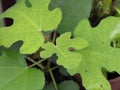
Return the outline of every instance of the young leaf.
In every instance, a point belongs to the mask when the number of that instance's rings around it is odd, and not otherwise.
[[[0,90],[36,90],[40,89],[39,90],[43,88],[45,82],[44,75],[41,71],[33,68],[27,68],[27,66],[24,59],[23,55],[19,55],[18,52],[16,52],[12,50],[8,49],[10,50],[5,51],[1,57],[0,55]]]
[[[89,18],[90,13],[92,6],[92,4],[93,0],[68,0],[70,1],[66,0],[51,0],[50,7],[50,9],[57,8],[55,7],[60,7],[61,11],[62,9],[63,17],[60,24],[59,23],[58,29],[57,27],[58,32],[62,33],[67,32],[73,32],[74,28],[78,25],[79,21],[85,18]]]
[[[62,35],[56,40],[56,44],[55,46],[52,42],[51,44],[50,42],[43,45],[42,48],[46,49],[40,53],[41,57],[46,58],[50,57],[51,55],[52,57],[52,54],[56,53],[58,57],[57,63],[60,65],[63,65],[65,68],[70,69],[77,67],[79,63],[81,60],[81,54],[80,54],[75,51],[70,51],[69,48],[72,47],[76,49],[77,50],[79,50],[88,46],[88,45],[87,41],[82,38],[80,38],[70,39],[71,33],[66,33]]]
[[[82,77],[83,83],[83,84],[87,90],[111,90],[111,88],[109,83],[106,78],[104,72],[105,74],[107,70],[110,72],[115,71],[119,73],[120,73],[120,49],[118,48],[113,48],[111,45],[111,41],[115,39],[113,38],[117,35],[116,34],[120,33],[120,18],[110,17],[105,19],[95,28],[91,28],[88,20],[85,20],[79,23],[79,24],[76,28],[74,34],[75,37],[81,37],[87,40],[88,40],[89,46],[86,48],[79,51],[82,56],[82,60],[77,69],[73,71],[68,71],[72,74],[76,73],[80,73]],[[120,37],[119,38],[120,40]]]
[[[46,31],[55,29],[60,21],[61,17],[61,13],[59,9],[54,9],[56,10],[51,11],[48,9],[48,5],[50,1],[51,0],[29,0],[29,2],[25,0],[19,0],[14,6],[9,9],[4,13],[0,16],[0,19],[7,18],[12,18],[14,20],[13,25],[12,25],[8,27],[1,27],[0,30],[0,46],[3,45],[6,47],[8,47],[15,42],[20,40],[24,42],[24,43],[20,49],[20,52],[26,54],[32,53],[39,49],[40,46],[44,43],[44,39],[41,31],[44,30]]]

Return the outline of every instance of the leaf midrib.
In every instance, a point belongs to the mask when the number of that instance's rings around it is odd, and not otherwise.
[[[9,81],[3,84],[5,85],[2,85],[2,89],[3,88],[12,81],[23,72],[27,69],[25,68],[22,70],[13,77],[12,78],[8,80]]]
[[[27,20],[25,21],[29,21],[29,24],[30,22],[32,26],[33,24],[34,28],[35,26],[38,31],[41,29],[35,24],[33,23],[35,22],[31,19],[30,18],[29,16],[28,18],[26,14],[15,11],[12,10],[13,12],[17,14],[21,17],[23,18],[23,17]],[[13,22],[13,24],[14,24],[14,23]]]

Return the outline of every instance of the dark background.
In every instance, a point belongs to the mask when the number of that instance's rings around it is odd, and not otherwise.
[[[16,2],[16,0],[1,0],[2,8],[3,13],[5,10],[6,10],[10,7],[14,5]],[[8,26],[14,21],[8,18],[6,18],[4,19],[5,25],[6,26]]]

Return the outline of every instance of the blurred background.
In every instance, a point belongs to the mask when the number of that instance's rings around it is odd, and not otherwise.
[[[15,4],[16,2],[16,0],[0,0],[0,12],[4,11],[10,7],[11,6]]]

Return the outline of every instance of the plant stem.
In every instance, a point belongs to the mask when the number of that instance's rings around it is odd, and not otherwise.
[[[54,43],[56,39],[56,32],[55,30],[53,37],[53,41],[52,42]]]
[[[44,69],[44,65],[43,67],[40,63],[39,65],[39,62],[40,61],[36,62],[29,66],[29,68],[34,67],[36,65],[37,65],[42,69]]]
[[[53,83],[55,87],[55,90],[58,90],[58,88],[54,77],[52,71],[50,67],[49,68],[49,72],[51,76]]]
[[[39,63],[41,63],[47,59],[43,59],[37,62],[36,62],[32,59],[30,57],[26,57],[27,59],[33,63],[33,64],[28,67],[30,68],[36,65],[37,65],[41,68],[44,69],[44,67]]]
[[[61,66],[56,66],[50,69],[52,70],[52,71],[60,67]]]
[[[51,59],[49,59],[48,62],[48,64],[47,64],[50,75],[52,80],[55,87],[55,90],[58,90],[57,84],[55,80],[54,76],[52,72],[52,69],[50,67],[51,63]]]

